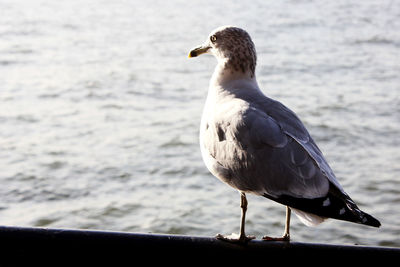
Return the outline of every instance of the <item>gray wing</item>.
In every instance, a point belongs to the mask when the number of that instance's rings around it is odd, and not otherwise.
[[[254,108],[249,110],[243,118],[244,123],[243,127],[237,127],[237,140],[243,143],[249,142],[248,147],[248,152],[252,154],[251,158],[254,160],[254,168],[258,170],[257,176],[260,176],[260,181],[264,186],[266,193],[272,196],[287,195],[304,198],[314,198],[324,196],[327,194],[329,187],[329,182],[314,159],[307,150],[300,142],[310,142],[310,138],[299,129],[295,129],[300,138],[296,139],[295,136],[287,133],[278,120],[261,110]],[[249,131],[250,138],[246,140],[240,138],[247,135],[241,133]]]
[[[326,161],[321,151],[316,144],[301,121],[294,112],[278,101],[268,98],[260,91],[254,91],[251,93],[245,91],[241,91],[235,96],[250,103],[255,107],[265,113],[270,117],[274,119],[281,129],[283,133],[293,138],[297,143],[303,147],[306,152],[310,155],[313,160],[318,166],[320,170],[329,181],[335,185],[338,189],[344,193],[343,189],[337,180],[332,170]]]
[[[329,188],[329,182],[316,162],[304,146],[284,130],[277,120],[259,108],[251,106],[243,113],[230,112],[230,116],[222,114],[216,118],[214,126],[209,129],[210,134],[215,133],[215,139],[219,140],[206,146],[211,155],[224,170],[225,182],[240,190],[253,192],[262,195],[267,194],[271,196],[287,195],[295,197],[315,198],[326,195]],[[214,138],[210,136],[209,140]],[[306,139],[310,142],[310,138]]]
[[[294,139],[307,153],[317,165],[320,170],[327,179],[335,185],[338,189],[344,193],[344,191],[326,160],[323,155],[323,154],[314,141],[300,120],[295,113],[279,102],[268,98],[268,101],[266,101],[260,106],[262,110],[272,116],[280,126],[283,132]]]
[[[232,186],[242,191],[255,193],[271,199],[288,206],[324,217],[328,217],[360,223],[376,227],[380,227],[380,222],[368,214],[360,210],[354,202],[343,190],[321,152],[301,122],[294,113],[281,104],[264,96],[261,106],[255,102],[244,101],[251,104],[246,108],[231,105],[229,114],[225,112],[216,116],[214,123],[209,126],[206,132],[208,139],[214,141],[204,143],[211,156],[215,159],[217,167],[217,176]]]

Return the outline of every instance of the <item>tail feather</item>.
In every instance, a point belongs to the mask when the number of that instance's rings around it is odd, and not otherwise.
[[[305,198],[298,198],[286,195],[282,195],[278,197],[272,197],[266,194],[264,196],[275,201],[301,211],[319,216],[323,218],[332,218],[366,225],[376,227],[380,227],[380,222],[372,216],[360,210],[352,199],[345,193],[332,184],[330,184],[330,188],[328,194],[324,197],[311,199]]]

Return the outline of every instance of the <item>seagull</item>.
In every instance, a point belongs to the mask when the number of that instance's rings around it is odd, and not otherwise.
[[[244,243],[256,237],[245,234],[245,218],[248,204],[246,194],[251,193],[274,201],[286,206],[286,219],[283,237],[275,237],[264,236],[262,240],[271,240],[290,241],[290,219],[292,209],[302,222],[308,226],[315,226],[330,218],[352,222],[376,227],[380,227],[380,222],[370,215],[360,210],[355,203],[343,189],[322,153],[297,115],[283,104],[264,95],[257,84],[255,72],[257,56],[254,44],[249,34],[243,29],[233,26],[224,26],[214,29],[202,45],[191,50],[187,57],[191,58],[206,54],[213,54],[218,62],[210,81],[208,93],[200,124],[200,144],[202,157],[208,170],[218,179],[239,191],[241,212],[240,233],[229,235],[216,234],[216,238],[221,240]]]

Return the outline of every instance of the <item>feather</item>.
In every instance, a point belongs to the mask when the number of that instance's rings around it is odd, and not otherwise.
[[[300,220],[303,223],[308,226],[316,226],[325,221],[327,219],[324,217],[322,217],[309,213],[296,209],[292,208],[296,215]]]
[[[256,59],[254,45],[249,35],[242,29],[227,26],[216,29],[211,35],[211,39],[202,46],[191,51],[190,57],[209,51],[217,57],[218,63],[211,79],[207,99],[202,118],[200,134],[200,144],[203,158],[209,171],[224,182],[244,193],[248,192],[260,195],[295,209],[303,222],[310,225],[318,224],[325,218],[334,218],[378,227],[380,223],[373,217],[361,211],[350,197],[346,194],[320,150],[297,115],[283,104],[264,95],[259,88],[254,74]]]
[[[287,205],[297,210],[301,220],[307,224],[312,225],[322,222],[322,218],[328,217],[376,226],[379,224],[371,216],[361,212],[344,191],[322,153],[313,140],[298,117],[290,110],[280,103],[265,96],[258,89],[241,96],[241,90],[231,90],[237,92],[232,99],[219,103],[218,108],[207,122],[208,127],[203,127],[202,142],[204,157],[208,157],[208,167],[213,174],[236,189],[245,192],[250,192],[264,196],[282,204]]]

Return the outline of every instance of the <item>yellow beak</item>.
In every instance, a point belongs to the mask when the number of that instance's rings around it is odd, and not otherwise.
[[[200,55],[208,52],[208,50],[212,47],[208,46],[200,46],[198,47],[197,47],[191,50],[188,55],[188,58],[196,57]]]

